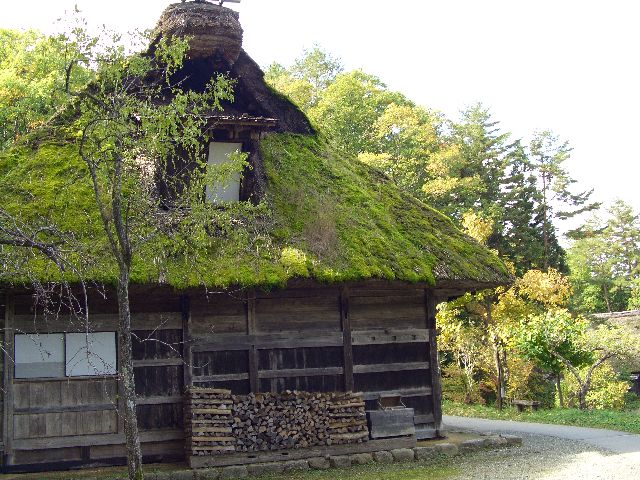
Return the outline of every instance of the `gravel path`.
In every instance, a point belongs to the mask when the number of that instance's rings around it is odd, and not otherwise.
[[[523,439],[523,447],[481,451],[475,454],[459,458],[456,465],[462,472],[451,480],[477,480],[481,479],[502,480],[538,479],[543,480],[640,480],[640,451],[613,452],[609,449],[581,441],[544,435],[537,433],[518,433]]]
[[[593,480],[597,479],[636,480],[640,479],[640,453],[615,454],[595,448],[585,443],[540,435],[522,434],[523,446],[513,448],[481,451],[475,454],[457,458],[456,465],[462,472],[450,480],[512,480],[529,479],[552,480]]]
[[[443,421],[446,427],[461,428],[481,432],[523,433],[543,435],[584,442],[598,448],[617,453],[640,453],[640,435],[612,430],[571,426],[534,423],[506,420],[499,420],[450,416],[444,416]]]

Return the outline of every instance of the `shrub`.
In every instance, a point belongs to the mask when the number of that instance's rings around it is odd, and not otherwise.
[[[457,403],[484,403],[478,392],[477,384],[475,382],[470,386],[466,383],[466,378],[461,369],[454,363],[442,367],[442,375],[441,382],[443,399]]]
[[[507,396],[511,399],[526,399],[539,401],[543,408],[552,408],[555,403],[555,389],[553,381],[549,380],[548,376],[538,368],[531,362],[519,357],[513,356],[509,359],[509,379]]]
[[[608,409],[621,410],[625,404],[625,395],[629,388],[628,382],[619,380],[616,373],[610,365],[606,363],[597,368],[593,373],[590,390],[587,394],[586,399],[588,408],[593,409]],[[563,389],[565,390],[570,406],[577,406],[577,398],[578,384],[571,374],[567,373],[563,383]],[[586,372],[586,367],[582,372],[583,376]]]

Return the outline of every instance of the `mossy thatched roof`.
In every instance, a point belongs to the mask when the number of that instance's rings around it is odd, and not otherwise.
[[[315,133],[307,118],[293,103],[267,86],[261,69],[240,47],[242,31],[235,12],[212,4],[175,3],[166,10],[156,30],[158,36],[190,34],[190,54],[176,78],[184,88],[200,92],[219,71],[227,71],[235,83],[233,103],[223,102],[224,115],[247,115],[277,120],[271,134],[261,140],[253,174],[261,176],[261,201],[257,207],[248,203],[226,206],[208,225],[195,225],[186,236],[159,235],[141,246],[134,258],[131,277],[134,283],[166,283],[180,288],[204,284],[211,287],[281,285],[293,278],[309,278],[330,282],[377,278],[426,283],[440,287],[461,290],[496,286],[511,281],[506,267],[493,253],[459,231],[448,218],[397,189],[385,176],[352,158],[343,158]],[[87,168],[78,155],[78,129],[71,114],[49,130],[33,133],[31,140],[0,154],[0,196],[3,208],[27,223],[37,224],[47,217],[79,247],[70,251],[70,260],[81,267],[85,278],[112,283],[117,279],[117,267],[111,258],[94,199]],[[52,263],[38,255],[27,256],[24,265],[36,279],[57,279],[61,275]],[[4,273],[0,279],[25,281],[28,277]],[[67,279],[74,280],[73,274],[67,271]]]
[[[191,242],[197,245],[198,252],[183,253],[181,245],[169,245],[160,240],[147,244],[135,258],[131,279],[136,283],[166,283],[180,288],[204,284],[211,287],[281,285],[293,278],[309,278],[329,282],[377,278],[428,283],[439,287],[479,288],[508,283],[510,277],[503,263],[490,251],[459,231],[448,218],[417,200],[401,192],[381,173],[353,159],[340,156],[327,143],[316,136],[278,133],[267,136],[260,144],[267,186],[262,204],[248,215],[241,205],[233,207],[239,216],[234,230],[210,235],[211,229],[203,228]],[[73,232],[90,260],[86,266],[86,277],[111,284],[117,277],[117,267],[110,259],[92,194],[86,168],[80,159],[74,141],[40,140],[37,147],[22,145],[0,155],[0,194],[6,209],[17,214],[27,222],[38,217],[49,217],[65,231]],[[41,279],[55,279],[59,274],[51,263],[35,256],[30,265]]]

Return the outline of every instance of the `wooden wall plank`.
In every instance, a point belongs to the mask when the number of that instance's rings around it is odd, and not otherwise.
[[[255,343],[251,343],[248,353],[249,380],[251,392],[259,392],[260,388],[260,384],[258,376],[258,352]],[[247,314],[247,333],[251,335],[255,334],[257,330],[256,299],[255,291],[251,290],[247,295],[246,316]]]
[[[343,375],[343,367],[326,367],[324,368],[315,368],[293,369],[260,370],[257,375],[261,378],[279,378],[302,377],[337,375]]]
[[[13,444],[14,434],[13,407],[14,403],[13,394],[13,387],[14,329],[15,301],[11,294],[7,293],[5,306],[4,325],[3,372],[3,386],[4,390],[3,409],[3,435],[4,455],[7,462],[10,463],[13,461]]]
[[[371,364],[363,365],[354,365],[353,369],[354,373],[371,373],[394,372],[398,372],[410,370],[424,370],[429,369],[429,362],[408,362],[406,363]]]
[[[351,291],[349,302],[350,306],[351,324],[354,331],[372,329],[399,328],[425,328],[424,319],[424,290],[410,290],[406,292],[382,292],[378,295],[371,295],[372,291],[365,295],[357,295]]]
[[[223,334],[247,334],[246,315],[246,310],[244,298],[221,293],[214,293],[209,296],[193,294],[189,296],[190,302],[190,317],[191,321],[190,330],[191,335],[195,338],[203,338]]]
[[[85,322],[73,316],[61,314],[62,315],[44,317],[40,315],[29,314],[15,315],[15,323],[22,333],[30,333],[84,332],[86,328]],[[152,313],[132,313],[132,325],[135,330],[151,330],[182,329],[182,323],[180,312],[154,312]],[[118,319],[117,314],[91,314],[89,318],[90,327],[91,331],[113,331],[117,330]]]
[[[349,292],[346,287],[341,289],[340,296],[340,311],[341,327],[343,338],[343,359],[344,385],[345,391],[354,391],[353,363],[352,334]]]
[[[429,343],[431,370],[430,368],[431,380],[431,386],[433,393],[433,411],[435,428],[438,435],[442,425],[442,395],[439,360],[437,346],[436,313],[436,299],[432,291],[426,290],[426,315],[427,325],[430,330]]]
[[[326,295],[321,296],[294,298],[281,297],[277,298],[256,298],[256,315],[259,320],[256,325],[257,331],[262,333],[281,332],[328,332],[332,331],[336,332],[340,331],[340,304],[339,295]]]
[[[14,448],[21,450],[50,449],[55,449],[79,446],[115,445],[124,444],[125,438],[123,434],[95,434],[91,435],[78,435],[66,437],[39,438],[27,439],[18,439],[14,440]],[[148,431],[140,433],[141,442],[162,442],[172,440],[179,440],[184,438],[184,430],[159,430],[157,431]]]
[[[394,329],[384,329],[356,330],[352,332],[352,343],[354,346],[359,345],[386,344],[391,343],[428,343],[429,331],[425,328],[396,328]]]
[[[194,343],[192,347],[193,352],[233,351],[234,350],[249,350],[253,344],[258,349],[316,347],[343,346],[343,336],[341,332],[329,333],[323,333],[312,335],[308,333],[298,332],[291,332],[289,333],[244,335],[220,335],[214,336],[205,340],[199,339],[194,339]]]
[[[192,385],[193,369],[193,359],[191,331],[192,331],[191,302],[189,295],[182,295],[181,300],[182,334],[182,347],[183,373],[183,382],[185,387]]]

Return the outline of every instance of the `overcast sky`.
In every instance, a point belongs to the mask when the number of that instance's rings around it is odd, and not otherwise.
[[[479,101],[489,107],[503,129],[525,139],[537,130],[550,129],[575,147],[568,168],[583,189],[595,188],[597,198],[608,203],[620,197],[640,212],[640,154],[639,141],[640,89],[640,3],[636,0],[407,0],[399,1],[385,0],[243,0],[240,5],[226,4],[239,11],[244,31],[244,49],[263,67],[274,61],[289,65],[302,51],[316,43],[341,59],[347,69],[360,68],[381,78],[385,83],[422,105],[456,117],[458,110]],[[54,20],[77,3],[91,25],[104,24],[119,31],[152,27],[169,1],[161,0],[29,0],[3,3],[0,27],[53,29]]]

